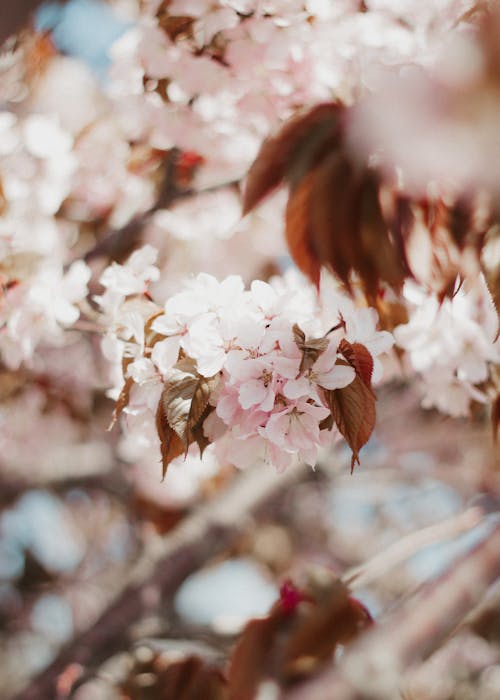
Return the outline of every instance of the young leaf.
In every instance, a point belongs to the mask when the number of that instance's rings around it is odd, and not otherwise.
[[[291,628],[295,614],[295,612],[289,613],[280,606],[274,606],[269,615],[264,618],[251,620],[245,627],[235,647],[230,660],[228,675],[228,700],[254,700],[261,682],[270,677],[279,677],[279,668],[275,668],[277,660],[273,652],[277,644],[277,640]]]
[[[357,373],[353,382],[344,388],[323,392],[339,432],[343,435],[352,451],[351,474],[357,461],[359,465],[359,450],[366,444],[372,433],[375,425],[376,413],[375,404],[376,398],[369,384],[365,381],[368,377],[368,365],[363,365],[363,360],[359,359],[360,370],[364,375],[364,379],[361,373]],[[363,358],[363,353],[358,353],[358,358]]]
[[[303,159],[304,151],[313,150],[316,155],[318,148],[314,134],[318,128],[322,133],[322,139],[335,139],[338,129],[338,118],[343,108],[339,104],[331,102],[318,105],[304,114],[302,113],[288,121],[277,134],[267,139],[263,144],[248,174],[243,199],[243,215],[247,214],[269,194],[279,186],[289,171],[293,170],[293,163]],[[312,133],[313,139],[309,145],[303,146]]]
[[[160,442],[160,446],[162,461],[162,479],[164,479],[166,474],[169,463],[184,452],[185,448],[181,439],[169,425],[167,418],[162,393],[158,406],[156,414],[156,426],[157,432]]]
[[[324,265],[328,265],[350,291],[350,275],[359,247],[357,243],[357,219],[358,215],[357,188],[352,166],[341,152],[333,152],[316,168],[310,201],[311,233],[311,245],[319,262]]]
[[[366,347],[360,343],[350,343],[343,338],[339,343],[338,350],[355,370],[357,375],[363,380],[367,387],[371,388],[371,380],[373,369],[373,360],[372,356]]]
[[[293,333],[295,342],[302,355],[298,376],[300,376],[314,365],[319,356],[326,350],[329,344],[329,340],[325,337],[315,338],[307,340],[305,335],[301,328],[296,324],[293,325]]]
[[[344,437],[352,450],[351,473],[356,462],[359,464],[359,451],[366,443],[372,434],[375,424],[376,413],[375,408],[375,396],[358,375],[351,384],[344,388],[330,392],[329,404],[336,424],[340,432]]]
[[[287,204],[285,220],[286,224],[286,239],[290,254],[299,269],[317,286],[319,285],[321,267],[320,262],[313,250],[311,245],[309,220],[310,210],[310,198],[314,177],[314,170],[305,175],[297,187],[291,191]]]
[[[184,358],[176,363],[169,371],[165,377],[164,388],[161,399],[168,424],[176,433],[184,444],[186,449],[193,440],[192,431],[200,421],[208,404],[211,393],[216,387],[219,381],[219,374],[207,378],[197,373],[196,362],[190,358]]]
[[[202,415],[192,430],[193,441],[197,443],[200,451],[200,457],[202,456],[205,449],[210,443],[210,440],[206,436],[203,429],[203,425],[205,420],[215,409],[211,406],[207,405]]]

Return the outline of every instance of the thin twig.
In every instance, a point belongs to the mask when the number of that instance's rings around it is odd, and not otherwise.
[[[468,531],[478,525],[484,515],[483,509],[477,507],[472,507],[458,515],[449,518],[438,523],[408,534],[366,562],[344,573],[343,580],[351,589],[355,590],[370,584],[381,576],[385,575],[394,567],[408,559],[421,549],[431,544],[455,537]]]
[[[118,261],[130,253],[137,244],[144,229],[156,212],[162,209],[167,209],[178,201],[199,195],[236,187],[240,181],[233,180],[225,182],[203,189],[198,190],[193,188],[180,186],[177,181],[176,170],[181,151],[174,147],[168,153],[165,159],[164,172],[161,184],[154,204],[147,210],[139,214],[120,229],[110,231],[99,240],[94,247],[85,254],[84,259],[88,262],[97,257],[104,256]]]

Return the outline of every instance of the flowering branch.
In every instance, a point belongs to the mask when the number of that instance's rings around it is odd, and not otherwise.
[[[109,232],[90,250],[85,254],[85,262],[100,256],[105,256],[112,260],[121,260],[127,256],[139,242],[144,228],[157,211],[171,207],[176,201],[190,197],[218,191],[238,185],[239,181],[233,180],[203,189],[194,189],[181,180],[178,175],[179,165],[182,161],[183,155],[179,149],[173,147],[165,156],[163,178],[155,202],[150,208],[136,216],[121,228]]]

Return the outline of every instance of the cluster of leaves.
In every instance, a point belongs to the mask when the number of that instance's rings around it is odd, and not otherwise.
[[[337,648],[347,644],[372,623],[371,615],[358,600],[352,597],[344,584],[325,570],[317,570],[302,591],[286,580],[281,586],[280,597],[266,617],[251,620],[245,627],[232,652],[226,669],[217,668],[213,662],[191,654],[182,658],[157,655],[146,663],[138,663],[121,688],[123,700],[197,700],[202,697],[208,700],[253,700],[264,682],[272,682],[283,689],[313,674],[332,659]]]
[[[264,143],[248,174],[243,202],[243,213],[248,213],[281,184],[288,184],[289,194],[286,215],[286,237],[291,256],[302,272],[319,286],[321,265],[328,266],[342,281],[351,293],[357,278],[371,304],[375,303],[383,283],[400,293],[405,279],[415,278],[443,297],[453,294],[457,274],[471,272],[471,266],[478,263],[486,232],[485,223],[475,217],[474,200],[469,197],[459,197],[448,203],[441,197],[414,199],[395,185],[396,177],[361,159],[349,146],[349,127],[355,108],[345,106],[337,101],[318,105],[294,117]],[[424,277],[412,262],[411,251],[415,246],[430,251]]]

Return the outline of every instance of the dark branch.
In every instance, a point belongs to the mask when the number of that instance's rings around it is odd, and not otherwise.
[[[166,154],[163,177],[156,200],[152,207],[134,218],[122,228],[108,232],[85,256],[86,262],[101,256],[105,256],[112,260],[120,261],[127,257],[138,244],[143,231],[154,213],[162,209],[168,209],[174,202],[208,192],[213,192],[224,189],[237,186],[240,181],[231,181],[222,183],[206,189],[198,190],[178,184],[176,172],[178,161],[181,154],[180,149],[174,148]]]
[[[44,0],[21,0],[9,1],[2,2],[2,9],[0,27],[0,46],[10,36],[18,31],[28,24],[32,14],[35,10]]]
[[[290,469],[285,475],[278,475],[270,468],[256,468],[241,475],[216,499],[201,507],[144,554],[133,568],[116,598],[91,627],[63,649],[55,661],[37,677],[17,696],[16,700],[54,700],[57,696],[55,688],[58,677],[72,662],[87,667],[95,664],[128,645],[131,640],[127,633],[132,624],[156,610],[161,599],[170,598],[185,578],[215,555],[225,550],[238,539],[251,522],[249,518],[285,489],[304,475],[304,468]]]
[[[337,668],[331,668],[287,694],[286,700],[394,700],[401,697],[399,687],[403,671],[431,655],[453,631],[474,606],[480,602],[488,589],[500,576],[500,523],[470,552],[462,557],[434,582],[424,587],[422,591],[373,630],[349,648]]]

